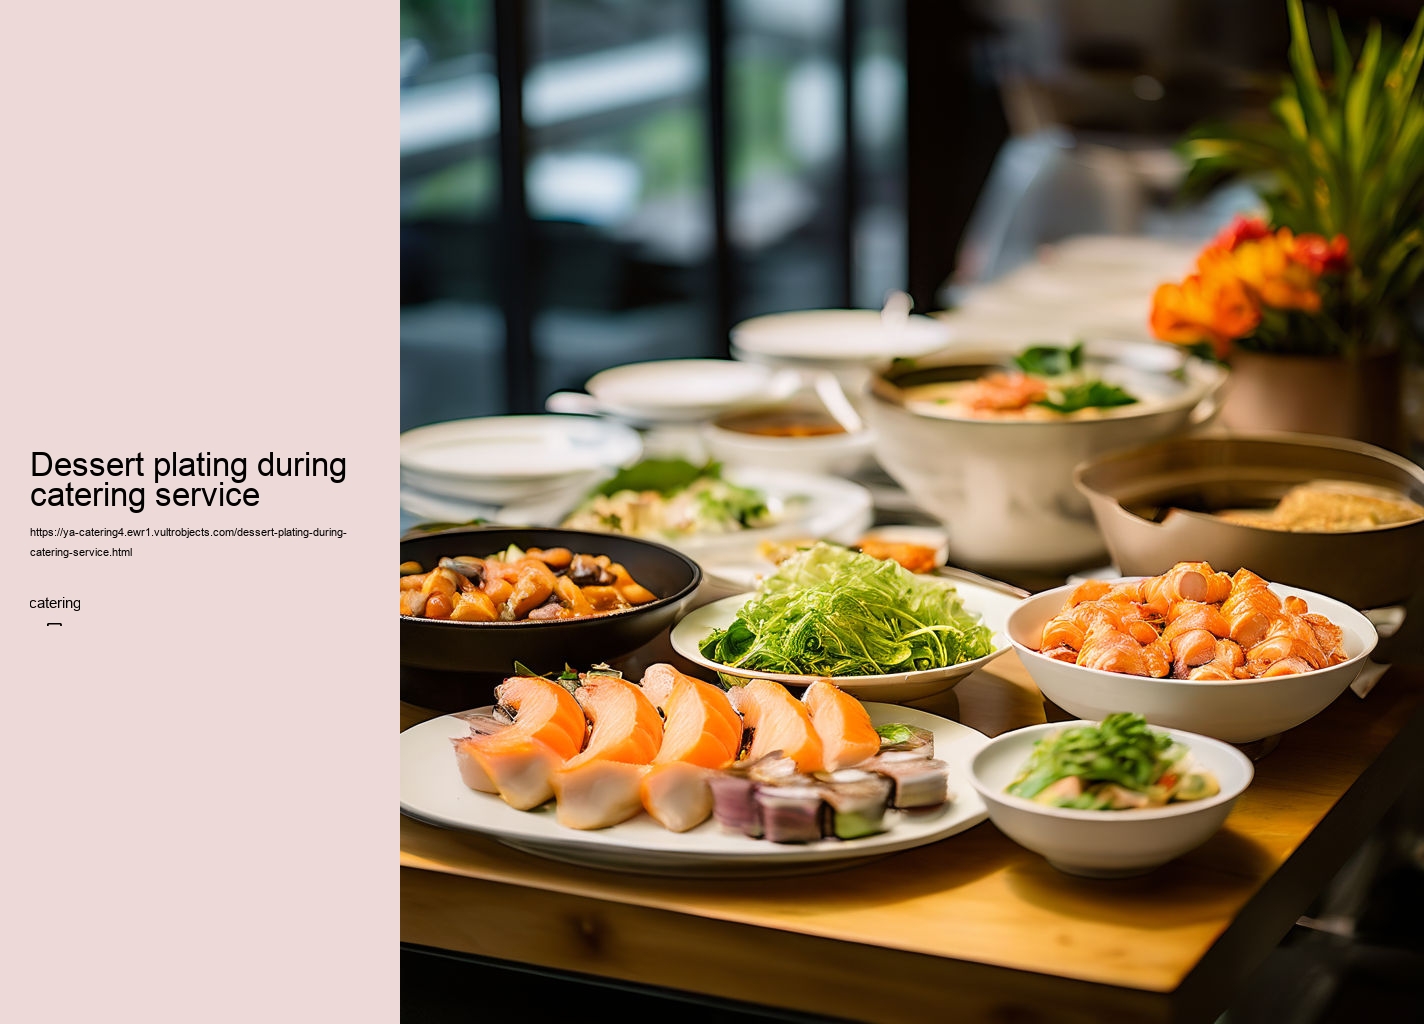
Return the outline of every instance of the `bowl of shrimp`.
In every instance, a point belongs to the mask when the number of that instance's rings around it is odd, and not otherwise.
[[[1018,604],[1008,618],[1005,631],[1042,695],[1069,713],[1088,720],[1126,709],[1141,714],[1152,724],[1243,745],[1274,737],[1307,721],[1339,697],[1363,670],[1379,638],[1369,618],[1345,603],[1314,592],[1270,582],[1245,567],[1228,575],[1205,562],[1180,562],[1159,576],[1088,580],[1041,592]]]
[[[400,655],[403,679],[408,670],[499,677],[515,674],[515,662],[537,673],[559,672],[567,665],[583,667],[625,656],[657,637],[676,620],[702,582],[702,571],[696,562],[670,547],[643,539],[571,530],[496,526],[452,529],[409,535],[401,540]]]

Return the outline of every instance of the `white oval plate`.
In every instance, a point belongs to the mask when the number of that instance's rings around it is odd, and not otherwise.
[[[636,460],[642,452],[642,438],[632,427],[594,417],[550,414],[487,417],[433,424],[402,433],[400,441],[401,480],[404,485],[436,496],[462,498],[489,506],[537,490],[547,490],[564,480],[593,476]]]
[[[912,812],[889,810],[884,832],[849,841],[828,839],[806,844],[779,844],[724,830],[712,819],[682,834],[666,830],[645,813],[611,828],[586,832],[557,824],[552,802],[532,811],[516,811],[497,796],[468,789],[460,779],[449,739],[468,734],[468,722],[446,715],[414,726],[400,734],[400,806],[405,815],[440,826],[483,834],[517,849],[560,861],[641,874],[708,877],[792,874],[830,870],[937,841],[974,826],[988,816],[984,802],[969,784],[969,763],[989,738],[970,727],[917,710],[872,702],[866,706],[875,724],[902,723],[928,729],[935,735],[934,756],[948,764],[952,800],[939,808]]]
[[[742,354],[814,361],[870,361],[900,356],[905,357],[920,356],[950,344],[954,336],[953,328],[936,318],[915,314],[887,327],[879,310],[847,309],[821,309],[776,313],[752,318],[735,325],[731,332],[732,346]]]
[[[649,537],[701,560],[754,558],[762,541],[806,537],[817,537],[851,544],[874,522],[873,496],[865,487],[839,478],[812,474],[802,474],[755,467],[727,467],[722,476],[735,485],[757,489],[765,494],[768,505],[782,515],[781,521],[767,526],[717,534],[710,533],[677,538]],[[514,525],[557,526],[578,502],[541,500],[504,506],[499,518]]]
[[[913,700],[950,690],[963,677],[984,666],[1010,648],[1011,643],[1006,630],[1008,615],[1023,599],[1006,586],[1002,589],[965,580],[943,579],[945,586],[954,586],[961,596],[967,609],[980,613],[983,623],[992,630],[994,649],[984,657],[947,667],[889,674],[833,677],[837,686],[863,700]],[[680,620],[670,632],[670,642],[676,652],[701,666],[735,678],[768,678],[793,686],[807,686],[817,676],[797,675],[732,667],[709,659],[700,652],[699,643],[714,629],[725,628],[735,619],[738,611],[753,594],[747,593],[722,599],[699,607]]]
[[[672,359],[629,364],[601,371],[587,381],[586,389],[606,412],[634,420],[660,422],[696,422],[742,406],[784,400],[802,384],[797,373],[726,359]]]

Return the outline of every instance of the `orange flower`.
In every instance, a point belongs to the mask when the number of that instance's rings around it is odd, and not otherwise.
[[[1289,229],[1280,229],[1290,247],[1290,259],[1310,269],[1315,275],[1339,273],[1348,268],[1350,261],[1348,240],[1342,235],[1336,235],[1328,244],[1322,235],[1310,233],[1292,237]]]
[[[1277,234],[1239,244],[1232,252],[1208,248],[1199,258],[1198,269],[1205,276],[1236,276],[1260,303],[1270,307],[1318,312],[1322,303],[1317,286],[1318,275],[1307,265],[1292,258],[1295,246],[1288,230],[1283,229]]]
[[[1226,358],[1232,342],[1251,333],[1260,322],[1260,310],[1250,294],[1237,277],[1230,273],[1200,273],[1188,276],[1181,284],[1167,283],[1160,285],[1154,294],[1150,322],[1152,332],[1158,339],[1181,344],[1194,344],[1208,340],[1219,358]]]
[[[1222,250],[1228,252],[1234,251],[1242,242],[1257,240],[1268,236],[1271,232],[1264,220],[1258,217],[1247,217],[1238,214],[1208,245],[1207,250]]]

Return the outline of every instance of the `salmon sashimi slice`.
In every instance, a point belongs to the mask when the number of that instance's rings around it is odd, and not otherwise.
[[[825,771],[834,771],[861,763],[880,752],[881,739],[872,722],[868,711],[858,699],[842,690],[828,679],[818,679],[808,686],[802,697],[803,702],[809,710],[813,726],[822,744]]]
[[[520,810],[528,810],[543,804],[554,796],[552,777],[564,759],[540,739],[507,730],[495,736],[468,737],[456,742],[456,759],[460,767],[462,780],[472,789],[496,793],[510,806]]]
[[[552,773],[552,787],[557,804],[555,817],[559,824],[576,829],[591,830],[609,827],[630,819],[641,812],[640,782],[647,769],[646,764],[636,764],[607,759],[585,760],[573,767],[566,766]]]
[[[715,685],[673,670],[674,675],[666,696],[659,705],[665,714],[661,744],[653,763],[684,761],[707,768],[719,768],[736,759],[742,744],[743,722],[724,690]]]
[[[515,732],[538,738],[562,758],[572,757],[583,748],[588,725],[583,710],[570,692],[561,685],[539,677],[518,676],[507,679],[494,690],[497,705],[510,714]]]
[[[752,730],[752,740],[746,756],[749,761],[755,761],[778,750],[794,761],[800,771],[808,773],[825,769],[823,744],[812,722],[809,709],[780,683],[770,680],[754,679],[740,688],[740,707],[745,725]]]
[[[640,687],[620,677],[599,675],[586,677],[583,683],[575,692],[575,697],[591,727],[584,749],[570,758],[564,767],[573,768],[598,759],[646,765],[657,755],[663,740],[663,725],[656,709]]]
[[[682,760],[674,760],[655,764],[645,771],[640,781],[639,794],[641,805],[651,816],[671,832],[684,832],[700,824],[711,816],[713,808],[713,798],[710,780],[713,769]]]
[[[494,690],[497,707],[512,721],[504,726],[494,717],[470,712],[460,716],[470,724],[471,736],[454,739],[455,756],[463,783],[479,792],[496,793],[518,809],[528,809],[547,801],[552,795],[548,776],[560,763],[580,750],[587,726],[582,710],[566,688],[539,677],[509,677]]]

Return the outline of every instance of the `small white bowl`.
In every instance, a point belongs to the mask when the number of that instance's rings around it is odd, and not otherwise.
[[[831,476],[852,474],[864,467],[875,445],[873,436],[869,430],[805,436],[771,436],[730,429],[716,420],[701,427],[702,440],[711,458],[729,466],[746,466]]]
[[[1100,878],[1126,877],[1145,873],[1196,848],[1216,833],[1255,774],[1250,760],[1233,746],[1208,737],[1171,729],[1164,730],[1187,748],[1198,765],[1214,774],[1221,786],[1219,794],[1205,799],[1140,810],[1095,811],[1050,807],[1005,792],[1039,739],[1058,730],[1093,722],[1077,721],[1035,725],[1002,734],[983,747],[970,763],[970,783],[986,803],[990,819],[1008,838],[1045,857],[1056,868],[1068,874]]]
[[[785,399],[802,384],[799,376],[791,371],[726,359],[670,359],[628,364],[603,370],[587,380],[586,389],[606,413],[636,421],[667,422],[698,422],[732,409]]]
[[[1274,736],[1305,722],[1333,702],[1360,673],[1379,639],[1371,620],[1348,605],[1316,593],[1272,583],[1270,589],[1282,597],[1294,595],[1306,600],[1310,612],[1322,614],[1342,629],[1347,661],[1324,669],[1291,675],[1228,681],[1161,679],[1090,669],[1044,656],[1037,651],[1044,625],[1060,611],[1076,583],[1039,593],[1017,605],[1007,621],[1007,635],[1042,695],[1069,713],[1096,720],[1119,710],[1140,713],[1154,726],[1185,730],[1232,743],[1248,743]]]

